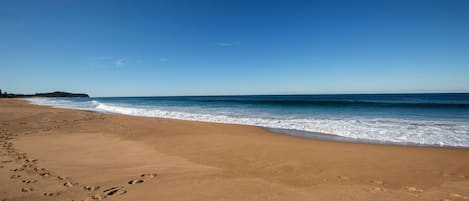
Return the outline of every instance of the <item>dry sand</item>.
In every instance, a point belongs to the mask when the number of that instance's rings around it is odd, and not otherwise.
[[[469,149],[391,146],[323,141],[307,139],[272,133],[262,128],[246,126],[136,117],[51,108],[31,105],[22,100],[2,99],[0,105],[0,200],[25,200],[30,201],[53,200],[117,200],[140,201],[160,200],[164,201],[259,200],[355,200],[359,201],[414,200],[469,200]]]

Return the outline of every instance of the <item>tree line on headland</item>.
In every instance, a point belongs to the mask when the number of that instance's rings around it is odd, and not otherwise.
[[[89,97],[89,95],[87,94],[81,93],[77,93],[59,92],[59,91],[48,93],[44,93],[26,94],[18,94],[3,92],[0,88],[0,98],[20,98],[39,97]]]

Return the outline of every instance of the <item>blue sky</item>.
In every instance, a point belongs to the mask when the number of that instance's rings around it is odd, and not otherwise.
[[[400,1],[212,1],[205,0],[195,1],[95,1],[77,0],[41,1],[1,0],[0,5],[0,88],[11,92],[30,93],[56,90],[88,93],[93,96],[205,95],[237,94],[350,93],[381,92],[469,92],[469,1],[440,0]]]

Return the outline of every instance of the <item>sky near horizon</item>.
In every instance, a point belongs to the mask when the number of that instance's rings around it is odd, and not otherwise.
[[[82,92],[95,96],[151,96],[182,95],[348,93],[443,92],[469,92],[469,1],[444,0],[370,1],[211,1],[207,0],[193,1],[170,0],[166,1],[115,1],[71,0],[43,1],[1,0],[0,5],[0,89],[10,92],[25,93],[56,91]]]

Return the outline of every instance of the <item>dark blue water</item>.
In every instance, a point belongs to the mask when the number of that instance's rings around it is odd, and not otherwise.
[[[428,145],[469,146],[469,94],[357,94],[335,95],[269,95],[247,96],[191,96],[169,97],[128,97],[56,99],[33,99],[35,103],[61,107],[92,110],[142,116],[228,123],[252,125],[283,129],[290,129],[302,131],[326,133],[353,139],[403,143],[414,143]]]

